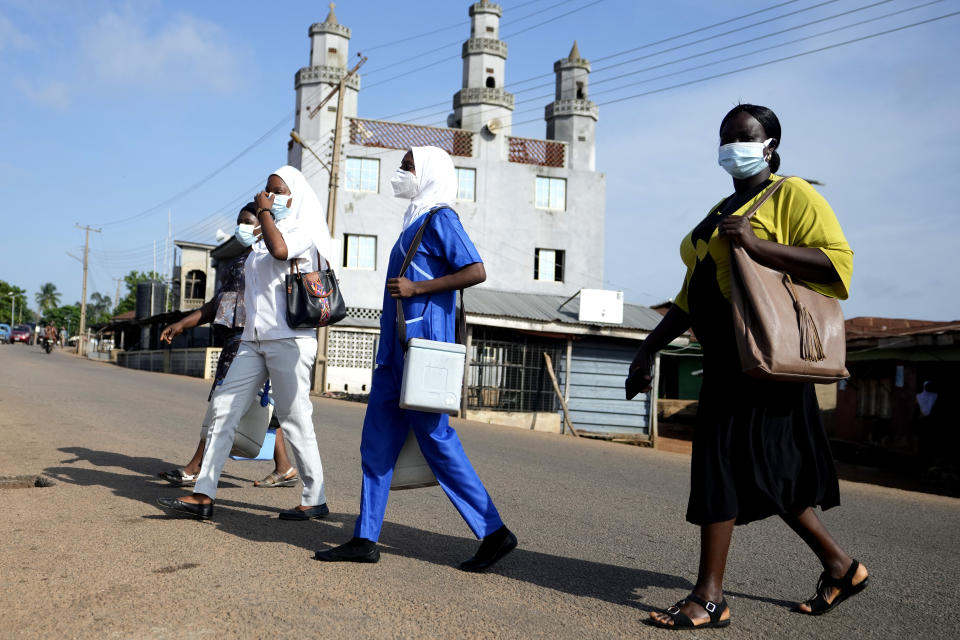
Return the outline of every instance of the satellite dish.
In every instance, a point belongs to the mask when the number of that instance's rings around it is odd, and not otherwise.
[[[486,123],[485,127],[490,134],[495,135],[503,128],[502,122],[498,118],[494,118]]]

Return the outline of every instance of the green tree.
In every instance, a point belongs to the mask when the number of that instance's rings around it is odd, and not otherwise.
[[[70,331],[70,335],[75,335],[79,329],[79,325],[81,309],[79,302],[74,304],[61,306],[47,311],[45,315],[45,321],[54,324],[58,329],[62,328],[66,328]]]
[[[87,324],[91,325],[104,323],[110,320],[112,307],[112,301],[109,296],[95,291],[90,297],[87,306]]]
[[[17,324],[20,319],[29,321],[30,317],[30,313],[27,307],[27,302],[26,291],[19,287],[10,284],[4,280],[0,280],[0,322],[8,322],[12,325]],[[12,314],[15,305],[17,317],[13,319]]]
[[[114,315],[134,310],[136,306],[136,296],[137,284],[151,280],[162,280],[161,276],[157,273],[152,271],[148,272],[141,272],[135,270],[124,276],[124,280],[127,287],[127,293],[120,301],[118,305],[114,311]]]
[[[35,296],[35,300],[38,306],[38,310],[41,315],[47,310],[58,306],[60,299],[60,293],[58,292],[55,284],[48,282],[41,285],[40,289]]]

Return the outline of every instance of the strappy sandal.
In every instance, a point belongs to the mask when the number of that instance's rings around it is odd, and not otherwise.
[[[730,618],[721,620],[722,613],[728,608],[724,597],[719,603],[704,600],[692,593],[674,605],[662,611],[671,618],[674,624],[667,624],[653,618],[648,618],[648,623],[659,628],[678,630],[688,629],[722,628],[730,625]],[[694,623],[689,616],[679,610],[688,600],[702,607],[709,615],[711,621],[698,624]]]
[[[297,471],[292,467],[280,476],[276,471],[272,472],[262,480],[254,483],[254,486],[260,488],[270,488],[294,486],[299,479]]]
[[[859,583],[853,585],[852,581],[860,564],[857,560],[853,560],[851,566],[841,579],[832,578],[825,570],[820,576],[817,584],[815,597],[801,604],[807,604],[811,610],[807,611],[800,609],[800,605],[795,605],[791,610],[795,612],[808,615],[821,615],[829,612],[845,600],[861,592],[869,585],[869,575]],[[826,595],[828,588],[835,588],[840,590],[831,602],[827,602]]]
[[[188,474],[182,469],[173,469],[157,473],[159,477],[176,486],[188,486],[193,485],[196,483],[199,473],[195,474]]]

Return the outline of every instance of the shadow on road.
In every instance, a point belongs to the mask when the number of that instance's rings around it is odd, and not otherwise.
[[[520,530],[521,546],[491,572],[510,579],[526,582],[548,589],[650,611],[656,608],[642,601],[642,592],[651,587],[682,590],[690,590],[693,586],[689,580],[665,573],[549,554],[525,549]],[[217,499],[214,521],[202,523],[243,539],[263,543],[285,542],[310,552],[348,540],[356,515],[344,513],[332,513],[321,521],[295,522],[277,520],[275,508],[227,499]],[[63,465],[72,465],[82,460],[97,467],[119,468],[135,474],[81,466],[59,466],[46,469],[45,474],[62,482],[84,486],[105,486],[119,496],[145,503],[149,509],[144,518],[158,521],[181,517],[162,510],[155,502],[162,489],[174,487],[164,482],[143,482],[142,475],[152,478],[156,470],[170,466],[158,458],[128,456],[120,453],[93,450],[82,447],[66,447],[59,450],[76,457],[63,461]],[[382,553],[445,566],[455,570],[459,562],[471,556],[478,543],[471,537],[447,535],[389,522],[384,523],[380,541]],[[761,599],[754,596],[738,594],[742,597]]]

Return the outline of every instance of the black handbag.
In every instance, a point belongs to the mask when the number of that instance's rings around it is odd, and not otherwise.
[[[317,252],[318,260],[318,272],[300,273],[296,258],[290,261],[290,273],[285,275],[287,309],[285,317],[290,328],[316,328],[332,325],[346,317],[346,306],[340,291],[338,281],[328,261]]]

